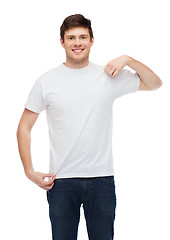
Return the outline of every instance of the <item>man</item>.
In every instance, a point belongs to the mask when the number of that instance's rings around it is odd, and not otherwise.
[[[80,215],[80,211],[81,203],[83,206],[89,239],[94,240],[111,240],[114,236],[114,226],[116,203],[113,160],[112,157],[112,106],[115,99],[125,94],[139,90],[153,90],[158,88],[163,84],[158,76],[145,65],[126,55],[121,56],[108,62],[104,68],[89,61],[89,53],[94,41],[91,25],[91,21],[80,14],[76,14],[68,17],[64,20],[60,29],[61,43],[66,53],[66,62],[65,62],[43,74],[38,78],[31,90],[26,103],[24,111],[18,126],[17,135],[19,151],[25,172],[26,176],[32,181],[40,187],[47,190],[47,197],[49,205],[49,212],[52,229],[52,235],[54,240],[76,240]],[[31,140],[30,136],[31,130],[39,115],[39,113],[46,109],[50,140],[50,170],[48,174],[35,171],[32,164],[30,148]],[[126,65],[137,72],[133,73],[127,69],[123,69]],[[49,181],[44,181],[47,176]]]

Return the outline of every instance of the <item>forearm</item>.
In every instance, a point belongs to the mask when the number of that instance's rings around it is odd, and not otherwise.
[[[147,66],[140,62],[136,60],[131,57],[126,55],[127,57],[127,66],[128,66],[137,72],[140,77],[141,81],[143,81],[146,85],[152,89],[154,89],[160,87],[162,84],[162,82],[158,76],[150,69]]]
[[[31,154],[31,135],[29,131],[21,127],[21,128],[18,129],[17,133],[18,147],[20,156],[24,169],[26,175],[27,177],[30,172],[34,171],[32,163]]]

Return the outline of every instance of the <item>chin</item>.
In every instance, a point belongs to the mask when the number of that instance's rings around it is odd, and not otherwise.
[[[75,63],[81,63],[85,60],[83,59],[77,59],[73,60]]]
[[[88,58],[84,57],[82,58],[71,58],[72,61],[76,63],[81,63],[87,59]]]

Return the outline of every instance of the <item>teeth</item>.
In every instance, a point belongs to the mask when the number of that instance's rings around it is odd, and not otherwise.
[[[80,50],[72,50],[77,53],[84,51],[82,49]]]

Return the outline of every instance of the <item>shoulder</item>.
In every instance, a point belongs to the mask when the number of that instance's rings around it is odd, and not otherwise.
[[[96,64],[92,62],[90,62],[91,66],[93,69],[104,70],[104,66]]]
[[[39,76],[37,79],[37,83],[38,81],[41,85],[42,84],[50,79],[51,79],[55,78],[59,73],[60,75],[61,69],[61,65],[63,64],[61,64],[56,67],[54,67],[44,72],[40,75]]]
[[[103,76],[107,77],[107,75],[110,76],[105,72],[104,67],[106,66],[99,65],[91,62],[91,66],[90,71],[91,74],[94,73],[94,75],[100,76],[105,77]]]
[[[133,74],[130,70],[123,68],[125,69],[123,69],[118,73],[119,77],[126,76],[124,77],[129,77]]]
[[[95,71],[100,72],[100,73],[105,75],[109,78],[113,80],[113,79],[117,79],[117,78],[119,79],[124,78],[122,79],[127,78],[128,78],[132,76],[133,74],[130,70],[126,69],[125,68],[120,71],[115,78],[114,78],[105,72],[105,69],[104,71],[105,66],[103,65],[99,65],[91,62],[92,69]]]

